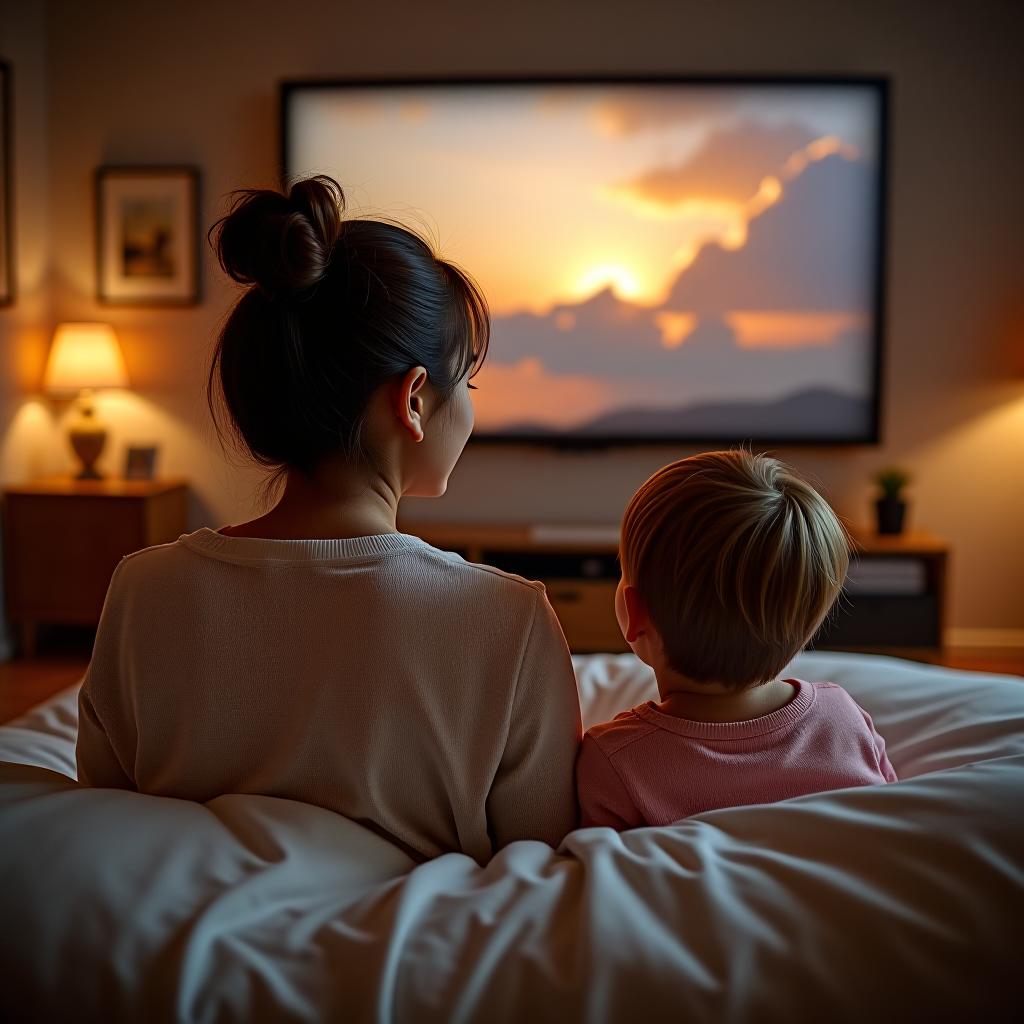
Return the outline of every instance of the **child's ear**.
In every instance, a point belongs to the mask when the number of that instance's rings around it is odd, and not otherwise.
[[[649,631],[650,619],[647,607],[641,596],[635,587],[631,585],[626,585],[623,590],[623,597],[626,615],[626,633],[625,638],[628,643],[634,643],[642,637]]]
[[[408,431],[415,442],[422,442],[424,435],[423,426],[425,421],[424,390],[428,380],[427,372],[424,367],[418,366],[407,371],[399,380],[395,396],[397,418],[404,429]]]

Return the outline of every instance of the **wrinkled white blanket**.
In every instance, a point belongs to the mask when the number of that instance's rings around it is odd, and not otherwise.
[[[839,682],[874,716],[901,783],[809,796],[775,805],[714,811],[674,826],[616,834],[604,829],[578,830],[556,852],[537,842],[514,843],[483,868],[455,853],[417,867],[384,840],[326,810],[273,798],[229,795],[201,805],[125,792],[83,789],[73,783],[74,693],[69,691],[0,732],[0,791],[0,1019],[129,1021],[680,1021],[1003,1020],[1019,1011],[1019,957],[1024,925],[1024,680],[957,672],[867,656],[812,654],[798,658],[793,674]],[[585,723],[596,722],[653,695],[652,676],[632,656],[576,658]]]

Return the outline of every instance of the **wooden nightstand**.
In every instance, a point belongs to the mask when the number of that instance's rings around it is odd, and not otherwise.
[[[122,556],[148,546],[171,541],[186,531],[187,485],[183,479],[173,478],[152,481],[105,479],[85,482],[68,477],[49,477],[4,489],[4,569],[7,615],[19,630],[22,654],[30,658],[35,653],[36,626],[43,623],[97,625],[109,581]]]

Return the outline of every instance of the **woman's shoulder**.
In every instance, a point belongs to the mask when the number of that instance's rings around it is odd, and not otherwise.
[[[446,551],[424,543],[420,550],[424,558],[449,572],[457,574],[463,584],[477,590],[519,595],[531,601],[535,599],[530,595],[545,595],[545,585],[539,581],[532,580],[487,564],[470,562],[456,552]]]
[[[379,601],[382,586],[391,594],[390,601],[400,609],[408,605],[419,608],[434,607],[441,616],[476,620],[483,615],[508,625],[518,621],[526,628],[546,602],[545,585],[493,566],[471,562],[456,553],[435,548],[417,539],[415,543],[395,543],[395,550],[366,552],[358,556],[286,562],[290,577],[304,568],[317,573],[320,587],[331,575],[337,575],[339,585],[363,587]],[[166,595],[205,586],[223,586],[222,563],[240,561],[250,566],[253,560],[229,557],[231,553],[217,551],[212,561],[192,533],[172,542],[149,547],[123,557],[113,574],[111,589],[121,593]],[[279,572],[284,562],[259,560],[258,565]],[[379,564],[381,576],[366,577],[366,569]],[[240,585],[240,580],[234,577],[232,585]]]
[[[182,537],[176,540],[149,546],[124,555],[115,569],[113,579],[138,580],[155,575],[162,575],[167,568],[188,558],[188,551],[182,543]]]

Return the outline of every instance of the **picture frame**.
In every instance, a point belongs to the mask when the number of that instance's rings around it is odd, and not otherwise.
[[[152,480],[155,476],[155,468],[159,447],[155,445],[146,446],[136,445],[131,445],[126,448],[125,458],[124,479],[129,480]]]
[[[95,218],[97,278],[97,298],[103,304],[143,306],[196,306],[200,298],[199,170],[193,166],[147,166],[105,165],[96,170]]]
[[[11,65],[6,61],[0,60],[0,307],[14,303],[15,291],[13,209],[13,185],[12,74]]]

